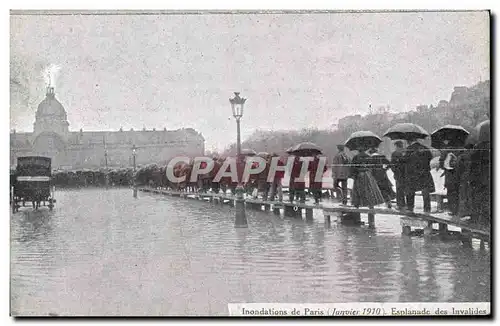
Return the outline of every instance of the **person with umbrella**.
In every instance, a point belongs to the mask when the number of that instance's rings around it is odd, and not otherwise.
[[[444,174],[445,180],[444,185],[447,190],[448,207],[450,210],[450,214],[455,216],[458,215],[459,201],[460,177],[455,168],[458,156],[462,153],[466,138],[470,133],[461,126],[447,125],[438,129],[431,134],[431,146],[441,150],[439,165],[436,169],[440,168],[444,170]]]
[[[415,201],[415,193],[421,190],[424,204],[424,212],[430,213],[431,209],[431,202],[430,193],[435,192],[435,185],[431,174],[430,163],[433,157],[432,153],[429,148],[421,144],[418,140],[429,136],[428,132],[420,126],[412,123],[400,123],[388,129],[384,136],[394,139],[404,139],[408,141],[409,145],[406,149],[404,154],[406,202],[408,211],[413,213]]]
[[[263,171],[256,175],[257,189],[258,193],[261,193],[262,195],[263,200],[266,201],[268,197],[270,187],[270,183],[267,182],[268,172],[269,174],[270,162],[270,157],[269,153],[265,152],[260,152],[256,155],[258,156],[264,159],[265,159],[265,165]],[[258,195],[254,197],[258,197]],[[258,162],[254,162],[257,163],[258,165]]]
[[[243,172],[249,157],[257,156],[257,152],[251,149],[246,148],[241,150],[241,157],[237,158],[237,169],[238,179],[242,179],[243,175]],[[249,175],[247,180],[241,180],[246,194],[255,197],[255,191],[257,191],[257,175],[253,174]],[[253,169],[258,166],[258,162],[253,162],[252,167]],[[236,184],[235,188],[237,186],[237,182]]]
[[[398,140],[394,142],[395,147],[395,151],[391,154],[391,168],[394,174],[396,185],[396,194],[397,206],[398,210],[403,210],[406,208],[405,187],[404,189],[405,181],[404,149],[403,141]]]
[[[332,171],[333,185],[334,189],[337,194],[337,198],[340,198],[343,205],[347,205],[347,189],[348,179],[350,175],[350,164],[351,160],[344,150],[345,146],[341,144],[337,145],[338,152],[335,156],[332,161]]]
[[[444,177],[444,186],[447,192],[448,208],[450,210],[449,214],[455,216],[458,214],[459,202],[459,188],[460,180],[459,175],[456,171],[455,167],[456,167],[458,157],[462,153],[462,148],[457,146],[453,144],[447,140],[442,143],[447,147],[441,149],[441,153],[439,159],[439,165],[436,170],[440,169],[445,171],[440,175]]]
[[[218,157],[214,156],[213,157],[213,168],[210,172],[210,177],[209,179],[211,183],[211,190],[216,194],[218,194],[220,190],[220,182],[215,182],[215,180],[214,180],[222,166]]]
[[[470,176],[470,185],[472,189],[471,208],[472,212],[471,217],[472,221],[489,226],[491,215],[491,149],[490,126],[490,121],[488,120],[481,123],[475,128],[478,136],[477,142],[471,155]]]
[[[471,208],[473,204],[471,200],[473,196],[470,177],[471,165],[471,155],[472,155],[474,146],[476,142],[476,137],[471,134],[467,139],[465,145],[465,149],[463,153],[459,155],[457,159],[456,170],[459,180],[459,203],[458,216],[461,217],[469,216],[471,212],[470,208]]]
[[[293,160],[292,170],[290,174],[289,191],[289,201],[293,203],[294,199],[298,200],[301,202],[305,202],[306,198],[305,189],[305,182],[304,177],[300,178],[300,174],[303,162],[301,161],[299,156],[294,156],[294,162]],[[297,198],[294,197],[297,196]]]
[[[182,175],[182,170],[184,166],[185,163],[183,162],[179,162],[175,164],[173,168],[173,174],[175,178],[180,178]],[[172,182],[171,184],[172,190],[174,190],[176,191],[181,189],[181,182],[177,181],[178,182]]]
[[[429,148],[423,145],[415,138],[409,138],[408,140],[410,144],[405,151],[405,155],[406,195],[407,207],[408,211],[413,212],[415,200],[415,193],[420,190],[423,198],[424,210],[425,213],[430,213],[431,209],[431,201],[430,194],[435,191],[434,181],[431,174],[430,163],[433,157],[433,156]]]
[[[259,175],[257,174],[251,174],[248,176],[248,180],[243,180],[246,181],[244,184],[246,191],[246,193],[251,196],[255,199],[258,197],[258,179]],[[259,163],[255,161],[251,164],[252,169],[255,169],[259,167]],[[245,157],[245,165],[246,163],[249,157]]]
[[[372,165],[372,174],[377,182],[377,184],[385,200],[387,208],[392,208],[392,204],[391,202],[396,196],[392,188],[392,184],[387,175],[387,170],[391,164],[386,157],[378,152],[378,147],[373,147],[368,151],[371,157]]]
[[[321,198],[322,192],[322,178],[324,174],[327,170],[327,165],[325,164],[322,169],[320,165],[321,158],[320,154],[316,153],[313,157],[313,161],[309,164],[309,188],[312,194],[315,201],[315,204],[319,204]],[[320,181],[316,181],[317,177]]]
[[[220,189],[224,195],[226,194],[228,189],[230,186],[231,182],[231,178],[227,176],[223,177],[221,177],[219,182],[220,188]],[[227,158],[220,157],[218,161],[219,171],[220,173],[220,170],[223,166],[226,159]],[[230,172],[230,167],[226,168],[226,172],[228,169]]]
[[[285,173],[284,171],[276,171],[271,185],[270,192],[270,201],[274,201],[276,194],[278,195],[278,201],[280,202],[284,201],[283,200],[282,181],[284,177]],[[283,159],[280,157],[277,162],[277,166],[282,167],[286,165]],[[276,153],[272,153],[270,157],[278,157],[280,156]]]
[[[351,165],[351,175],[354,181],[351,201],[353,206],[357,208],[362,207],[367,207],[371,209],[376,206],[385,202],[384,198],[371,171],[372,169],[372,160],[369,154],[366,153],[369,149],[377,146],[382,142],[380,138],[372,132],[368,131],[360,131],[352,134],[344,145],[351,150],[357,150],[358,154],[353,157]]]
[[[192,182],[191,180],[191,176],[193,168],[194,163],[192,158],[189,163],[185,164],[182,168],[181,173],[182,176],[185,176],[185,179],[183,187],[187,192],[196,192],[197,190],[197,181]]]
[[[289,190],[289,199],[292,203],[296,194],[299,198],[300,202],[305,202],[306,198],[305,187],[305,176],[300,176],[301,172],[303,161],[300,160],[300,157],[307,157],[322,153],[320,148],[316,144],[309,142],[304,142],[296,145],[288,149],[287,152],[295,157],[290,175]]]

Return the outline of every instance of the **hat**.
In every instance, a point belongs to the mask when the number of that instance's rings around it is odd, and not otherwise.
[[[402,141],[400,140],[398,140],[394,142],[394,145],[400,147],[398,146],[403,146],[404,145]]]

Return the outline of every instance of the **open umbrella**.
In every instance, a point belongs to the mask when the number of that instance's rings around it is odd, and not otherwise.
[[[257,155],[257,156],[265,158],[271,155],[267,152],[259,152]]]
[[[254,156],[258,154],[254,151],[255,150],[250,149],[242,149],[241,151],[241,155],[246,156]]]
[[[311,142],[303,142],[298,144],[297,144],[289,148],[286,152],[290,154],[299,155],[321,154],[322,152],[321,148],[317,145]]]
[[[351,150],[368,149],[366,148],[378,147],[382,141],[376,134],[370,131],[358,131],[351,134],[347,141],[345,142],[345,146]]]
[[[490,134],[490,120],[486,120],[478,124],[475,128],[475,130],[477,134],[477,142],[480,143],[485,142],[489,142],[491,141]]]
[[[446,125],[434,131],[431,135],[431,146],[435,148],[441,149],[446,147],[445,141],[449,141],[450,145],[459,146],[464,146],[466,140],[469,133],[467,130],[460,126],[454,125]]]
[[[428,132],[420,126],[412,123],[399,123],[388,129],[384,135],[384,137],[388,137],[393,140],[398,139],[405,139],[405,140],[417,138],[417,139],[421,138],[425,138],[429,136]]]

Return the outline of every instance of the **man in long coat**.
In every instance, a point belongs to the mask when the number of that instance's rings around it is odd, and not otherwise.
[[[435,191],[434,181],[431,174],[430,161],[432,160],[433,156],[429,148],[421,144],[415,139],[409,140],[410,145],[406,148],[405,155],[405,176],[407,209],[412,213],[414,209],[415,197],[415,192],[421,191],[422,193],[424,204],[424,212],[430,213],[431,209],[431,204],[430,193]]]
[[[292,202],[296,199],[299,199],[300,202],[305,202],[306,198],[305,189],[305,182],[304,178],[299,178],[300,176],[302,166],[303,162],[301,161],[299,156],[295,156],[292,168],[290,175],[289,190],[289,201]],[[300,180],[296,180],[297,177]]]
[[[339,151],[335,156],[332,161],[332,177],[334,182],[333,185],[334,189],[337,194],[337,198],[341,198],[342,204],[347,204],[347,195],[348,187],[347,189],[348,180],[350,173],[350,164],[351,160],[344,150],[345,145],[337,145],[338,151]]]
[[[218,173],[222,165],[218,157],[213,157],[214,166],[210,173],[211,188],[214,193],[218,194],[220,190],[220,179],[219,182],[215,182],[214,180]]]
[[[269,173],[270,165],[270,156],[262,156],[264,157],[261,157],[265,159],[264,168],[257,176],[256,180],[258,192],[262,194],[262,197],[265,202],[268,198],[268,196],[271,184],[267,182],[267,178]]]
[[[316,204],[319,204],[322,194],[322,178],[324,174],[327,170],[327,166],[326,163],[320,171],[320,160],[321,160],[319,155],[315,155],[313,161],[309,165],[309,187],[310,191],[313,195]],[[316,181],[317,175],[321,180],[321,181]]]
[[[285,176],[285,172],[283,171],[276,171],[274,177],[273,181],[271,185],[270,194],[270,200],[273,201],[277,193],[278,196],[278,201],[282,202],[283,201],[282,180]],[[281,158],[280,157],[277,163],[277,166],[281,167],[286,166],[285,161]],[[280,156],[276,153],[272,153],[270,157],[278,157]]]
[[[471,211],[473,194],[471,183],[472,182],[470,177],[471,173],[471,156],[473,153],[474,144],[470,142],[465,145],[465,151],[458,157],[457,162],[456,172],[459,178],[459,217],[464,217],[470,215]]]
[[[396,185],[396,194],[397,206],[400,210],[406,208],[405,189],[405,175],[404,152],[404,147],[402,141],[397,141],[393,144],[395,145],[395,150],[391,156],[391,170],[393,171]]]
[[[441,151],[439,162],[439,168],[443,169],[445,178],[444,185],[447,190],[448,209],[450,210],[450,214],[455,216],[458,215],[459,205],[460,180],[460,176],[455,169],[458,157],[463,153],[462,148],[454,144],[447,143],[447,148]],[[450,161],[449,166],[444,163],[448,160]]]
[[[471,155],[470,174],[470,185],[472,188],[471,210],[472,212],[471,217],[473,221],[487,226],[491,226],[491,182],[491,148],[490,125],[489,123],[481,126],[478,138],[478,142],[474,148]]]

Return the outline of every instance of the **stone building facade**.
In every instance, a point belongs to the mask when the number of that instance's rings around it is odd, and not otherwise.
[[[66,111],[60,102],[56,99],[53,87],[48,87],[45,99],[38,105],[33,132],[23,133],[12,131],[10,135],[10,161],[11,167],[16,165],[17,157],[33,155],[51,157],[53,169],[61,169],[72,170],[86,168],[98,168],[107,166],[111,168],[131,167],[133,163],[133,147],[136,146],[136,162],[138,166],[154,163],[159,164],[165,164],[172,158],[179,155],[192,157],[204,155],[204,139],[202,135],[191,128],[172,130],[159,130],[125,131],[121,129],[117,131],[70,131]]]

